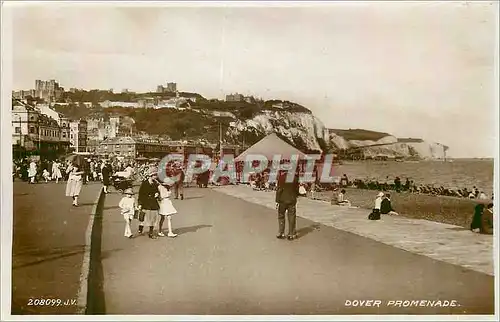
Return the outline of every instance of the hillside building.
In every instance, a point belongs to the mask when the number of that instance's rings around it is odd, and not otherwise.
[[[87,121],[82,119],[70,122],[70,145],[72,149],[76,152],[88,152],[87,147]]]

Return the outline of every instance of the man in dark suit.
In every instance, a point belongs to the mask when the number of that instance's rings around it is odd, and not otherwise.
[[[175,199],[179,199],[179,193],[182,201],[184,198],[184,187],[185,173],[183,169],[181,168],[176,171],[178,176],[179,176],[179,180],[175,182],[174,187],[175,195]]]
[[[285,213],[287,213],[289,228],[288,239],[292,240],[297,238],[296,229],[296,205],[299,192],[299,187],[298,176],[297,174],[292,182],[286,182],[286,173],[282,172],[278,179],[278,186],[276,192],[276,206],[278,210],[278,215],[279,233],[276,238],[283,239],[285,238],[284,232],[285,230]]]
[[[158,179],[157,175],[158,171],[155,169],[150,169],[148,172],[148,179],[142,182],[139,191],[138,199],[138,203],[139,209],[143,212],[144,216],[140,216],[139,221],[139,228],[138,234],[142,236],[144,226],[149,226],[149,232],[148,236],[152,239],[157,239],[157,236],[153,235],[154,227],[158,219],[159,204],[158,199],[160,195],[158,188],[159,184],[157,180]]]

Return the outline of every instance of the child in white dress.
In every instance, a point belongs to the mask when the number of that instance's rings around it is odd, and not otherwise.
[[[170,201],[171,192],[169,188],[170,181],[166,180],[166,182],[161,183],[158,187],[160,194],[159,198],[160,200],[160,206],[159,213],[160,217],[159,226],[159,231],[158,235],[162,237],[166,236],[162,231],[163,224],[166,216],[167,218],[168,233],[167,236],[172,238],[177,236],[177,234],[173,233],[172,228],[171,219],[171,215],[178,213],[173,204],[171,200]]]
[[[133,196],[134,194],[132,188],[127,188],[129,189],[125,189],[124,194],[125,196],[121,199],[119,203],[119,207],[126,223],[125,229],[124,236],[128,238],[133,238],[133,236],[130,225],[134,217],[134,213],[136,209],[136,204],[135,200]]]
[[[51,180],[50,174],[47,169],[44,169],[42,175],[42,176],[45,181],[45,183],[46,183]]]

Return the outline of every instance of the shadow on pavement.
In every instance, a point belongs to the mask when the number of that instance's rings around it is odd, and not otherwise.
[[[93,206],[96,204],[92,203],[80,203],[77,205],[81,207],[84,206]]]
[[[68,257],[83,253],[84,253],[84,249],[80,250],[67,252],[54,256],[49,256],[45,258],[39,259],[35,261],[30,262],[16,265],[13,265],[12,268],[13,270],[25,267],[36,265],[50,261]]]
[[[197,232],[199,229],[212,227],[212,225],[198,225],[194,226],[188,227],[183,227],[176,229],[174,229],[174,233],[179,234],[177,235],[182,235],[184,234]]]
[[[90,267],[88,282],[87,305],[85,314],[90,315],[96,315],[105,314],[106,310],[104,288],[104,279],[102,263],[102,255],[101,251],[102,239],[103,215],[103,210],[106,196],[103,192],[99,199],[93,223],[91,242]]]
[[[113,206],[109,207],[104,207],[103,210],[106,210],[119,209],[119,206]]]
[[[101,255],[100,259],[102,260],[111,257],[112,254],[116,252],[121,251],[124,249],[122,248],[118,248],[120,249],[115,249],[102,252]]]
[[[299,239],[308,234],[314,231],[315,231],[319,230],[321,225],[319,224],[314,224],[307,227],[302,228],[296,231],[298,236],[297,239]]]
[[[195,199],[203,198],[203,196],[193,196],[189,197],[184,197],[184,200]]]
[[[471,230],[463,227],[453,227],[451,228],[447,228],[448,230],[459,231],[469,231]]]

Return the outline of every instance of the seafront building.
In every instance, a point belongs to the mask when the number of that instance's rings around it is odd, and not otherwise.
[[[12,145],[14,158],[22,157],[26,155],[32,155],[36,154],[48,157],[56,157],[68,153],[70,149],[70,140],[68,128],[68,124],[65,119],[60,122],[38,111],[32,106],[16,101],[12,107]]]
[[[182,154],[186,159],[193,154],[203,154],[212,157],[218,157],[220,152],[215,144],[206,144],[190,142],[172,141],[158,138],[146,137],[119,136],[121,137],[108,138],[102,141],[96,149],[96,154],[108,158],[116,157],[135,158],[162,158],[168,154]],[[232,155],[236,156],[241,153],[242,148],[236,145],[222,144],[222,155]]]
[[[87,121],[83,119],[78,120],[70,122],[70,138],[71,148],[76,152],[89,152],[87,148]]]

